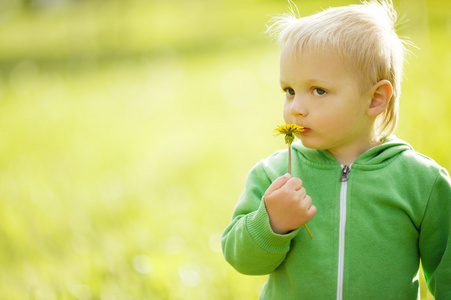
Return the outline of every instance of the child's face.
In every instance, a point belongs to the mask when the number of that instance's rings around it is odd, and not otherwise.
[[[286,98],[284,106],[284,118],[287,124],[293,123],[305,127],[304,131],[299,137],[305,147],[317,149],[328,149],[335,157],[350,154],[357,156],[369,149],[373,135],[374,120],[366,114],[371,101],[369,89],[362,89],[361,82],[343,61],[328,51],[321,54],[304,50],[301,55],[294,54],[291,46],[287,43],[282,52],[280,70],[281,87],[286,93]]]

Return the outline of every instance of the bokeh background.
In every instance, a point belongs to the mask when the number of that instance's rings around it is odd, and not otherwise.
[[[275,125],[283,123],[281,111],[284,96],[278,84],[278,49],[274,41],[265,36],[265,24],[272,15],[287,12],[288,2],[282,0],[31,0],[0,1],[0,299],[99,299],[103,300],[138,299],[256,299],[265,278],[240,275],[228,266],[221,254],[220,235],[228,223],[249,169],[259,160],[284,147],[283,140],[274,138],[272,132]],[[398,136],[409,141],[415,148],[451,170],[450,138],[451,118],[451,2],[440,0],[394,0],[403,18],[399,33],[416,43],[405,69]],[[302,15],[308,15],[323,8],[359,2],[342,0],[298,0],[297,4]],[[423,285],[422,298],[428,297]]]

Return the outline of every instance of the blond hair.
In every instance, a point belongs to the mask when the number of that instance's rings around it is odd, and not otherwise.
[[[277,37],[281,47],[288,43],[296,45],[294,51],[301,52],[307,48],[313,51],[323,51],[327,49],[332,51],[341,58],[345,59],[356,71],[357,75],[364,78],[364,85],[368,86],[384,79],[389,81],[393,88],[393,95],[386,110],[377,119],[377,132],[381,140],[393,133],[397,123],[404,57],[406,50],[405,44],[410,43],[406,40],[399,38],[395,31],[395,24],[398,19],[391,0],[373,0],[360,4],[330,8],[306,17],[297,17],[292,6],[289,13],[272,18],[268,26],[268,32],[272,35]]]

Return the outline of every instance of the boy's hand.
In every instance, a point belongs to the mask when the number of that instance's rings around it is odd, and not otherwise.
[[[317,209],[312,203],[312,200],[310,196],[306,195],[306,190],[302,186],[302,181],[298,178],[292,177],[288,174],[285,175],[276,179],[268,188],[265,193],[264,198],[266,207],[269,217],[272,230],[278,234],[285,234],[302,226],[315,216]]]

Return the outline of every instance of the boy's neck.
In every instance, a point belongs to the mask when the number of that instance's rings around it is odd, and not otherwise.
[[[335,158],[341,165],[350,165],[360,156],[364,153],[372,148],[381,144],[381,141],[377,140],[375,141],[367,141],[369,142],[361,145],[353,146],[348,147],[350,148],[342,148],[338,151],[334,151],[333,149],[328,149],[328,150]]]

